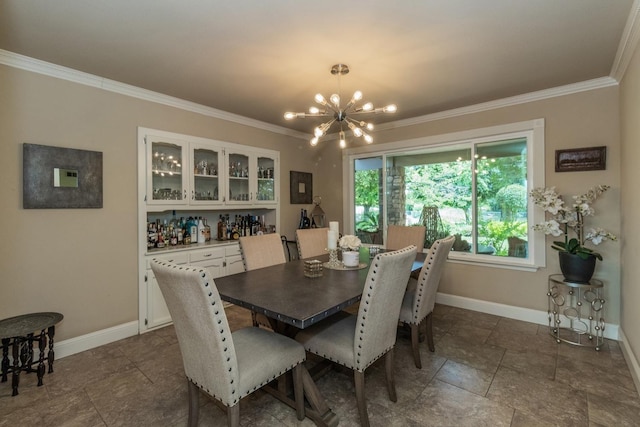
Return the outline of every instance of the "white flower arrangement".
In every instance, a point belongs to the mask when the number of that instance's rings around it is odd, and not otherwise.
[[[339,243],[340,248],[344,251],[358,251],[362,244],[360,239],[356,236],[352,235],[345,235],[340,238]]]
[[[553,215],[552,219],[533,226],[534,230],[543,232],[547,235],[559,236],[564,235],[564,241],[553,241],[552,249],[578,255],[586,259],[590,254],[602,261],[602,255],[584,246],[587,241],[597,245],[606,240],[617,240],[616,236],[600,228],[592,228],[586,231],[584,226],[585,217],[594,216],[595,212],[591,205],[599,196],[611,187],[607,185],[599,185],[592,188],[585,194],[578,196],[573,196],[574,202],[571,208],[565,206],[564,200],[556,191],[555,187],[545,188],[538,188],[531,190],[530,196],[533,200],[534,204]],[[573,231],[577,237],[569,239],[569,230]]]

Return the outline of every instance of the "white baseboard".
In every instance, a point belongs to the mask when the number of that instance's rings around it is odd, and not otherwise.
[[[58,359],[107,344],[116,341],[133,336],[138,334],[138,320],[130,322],[69,339],[54,343],[55,357]]]
[[[621,348],[626,361],[629,368],[631,372],[633,380],[635,384],[636,390],[640,390],[640,365],[638,361],[633,352],[629,346],[628,341],[622,329],[620,329],[620,336]]]
[[[535,310],[526,308],[507,305],[493,302],[479,300],[448,294],[438,293],[436,297],[436,302],[442,304],[500,316],[513,319],[544,325],[548,325],[548,313],[545,311]],[[605,338],[619,340],[619,325],[613,324],[605,323],[603,334]]]

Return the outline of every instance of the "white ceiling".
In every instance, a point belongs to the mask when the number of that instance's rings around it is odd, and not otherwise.
[[[0,49],[13,52],[279,126],[309,132],[320,122],[312,119],[283,120],[284,111],[306,111],[319,91],[327,97],[338,90],[338,79],[330,74],[331,65],[345,62],[352,71],[340,79],[340,92],[345,99],[358,89],[377,106],[395,102],[400,110],[393,116],[375,117],[374,123],[410,118],[611,75],[628,18],[633,11],[633,0],[325,0],[319,1],[289,0],[183,0],[0,0]]]

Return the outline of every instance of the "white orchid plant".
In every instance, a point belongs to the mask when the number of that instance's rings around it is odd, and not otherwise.
[[[552,219],[533,226],[534,230],[543,232],[547,235],[560,236],[564,234],[564,241],[554,241],[551,247],[556,250],[575,254],[586,260],[591,254],[601,261],[603,259],[600,253],[594,251],[584,246],[589,241],[595,245],[607,240],[617,240],[616,236],[600,228],[591,228],[585,231],[585,217],[593,216],[595,212],[591,205],[599,196],[611,187],[607,185],[599,185],[592,188],[584,194],[579,196],[573,196],[574,202],[572,207],[567,207],[562,197],[556,191],[555,187],[545,188],[538,188],[531,190],[530,195],[534,204],[553,215]],[[574,231],[576,237],[569,238],[569,231]]]
[[[340,239],[338,244],[343,251],[358,251],[362,244],[360,239],[356,236],[352,235],[343,235]]]

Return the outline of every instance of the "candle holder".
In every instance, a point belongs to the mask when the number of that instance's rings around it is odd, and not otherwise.
[[[336,249],[328,249],[329,255],[329,260],[327,264],[327,266],[331,268],[335,268],[342,267],[342,263],[338,260],[338,250]]]

